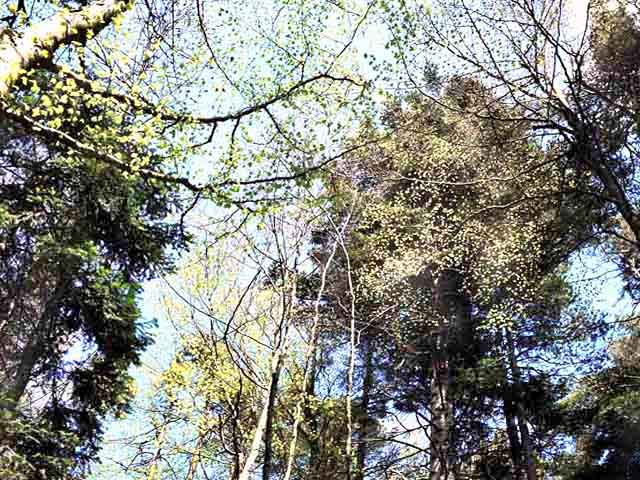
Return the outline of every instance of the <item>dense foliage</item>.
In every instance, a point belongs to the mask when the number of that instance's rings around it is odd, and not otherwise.
[[[49,471],[48,462],[67,464],[73,458],[73,468],[79,468],[95,455],[103,415],[123,410],[131,385],[128,368],[139,361],[139,354],[151,341],[140,322],[136,301],[143,281],[156,270],[168,267],[167,248],[184,245],[179,227],[165,219],[174,206],[171,191],[161,184],[125,176],[114,168],[69,157],[29,136],[7,129],[3,134],[0,237],[2,336],[0,355],[2,359],[2,443],[15,452],[8,454],[8,464],[24,461],[28,468],[19,472],[27,476],[31,468],[44,478],[60,475]],[[21,431],[15,426],[25,422],[32,423],[35,431]]]

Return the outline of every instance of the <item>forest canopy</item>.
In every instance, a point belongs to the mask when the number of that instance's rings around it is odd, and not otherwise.
[[[635,173],[639,165],[640,4],[635,1],[573,0],[472,0],[394,1],[254,0],[247,2],[184,0],[6,0],[0,6],[0,478],[20,480],[330,480],[537,480],[640,479],[640,322],[635,313],[640,297],[640,188]]]

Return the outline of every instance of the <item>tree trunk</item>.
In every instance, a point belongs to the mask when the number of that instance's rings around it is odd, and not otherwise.
[[[533,447],[526,420],[522,407],[519,405],[518,421],[524,458],[525,471],[527,480],[537,480],[537,475],[536,468],[533,456]]]
[[[430,475],[430,480],[453,480],[455,476],[451,451],[451,429],[453,417],[453,407],[449,392],[451,381],[451,371],[449,353],[452,342],[456,342],[456,335],[468,331],[469,327],[470,315],[469,305],[462,291],[462,279],[460,274],[451,268],[440,273],[434,289],[434,306],[438,314],[438,329],[432,351],[432,372],[430,405],[431,415],[430,438],[430,454],[431,458]]]
[[[250,450],[239,477],[239,480],[249,480],[252,476],[253,471],[257,458],[259,454],[263,439],[270,425],[272,425],[276,392],[277,392],[278,382],[281,366],[281,352],[277,351],[272,359],[271,376],[262,411],[255,430]],[[268,467],[265,460],[263,474],[263,478],[269,478],[264,476],[270,474],[270,463]],[[268,439],[269,451],[271,448],[271,438]]]
[[[65,9],[49,18],[27,28],[19,37],[10,31],[6,31],[0,37],[0,100],[7,98],[13,85],[19,78],[39,63],[51,58],[55,52],[60,46],[69,44],[73,41],[81,40],[96,34],[112,22],[114,18],[128,9],[131,4],[131,0],[97,0],[76,11]]]
[[[369,338],[365,337],[363,347],[365,351],[365,369],[363,383],[363,387],[360,423],[358,443],[356,458],[356,471],[354,476],[354,480],[364,480],[364,473],[367,451],[367,438],[370,423],[369,418],[369,413],[370,393],[373,382],[373,347]]]
[[[520,442],[519,432],[516,418],[517,414],[515,405],[512,397],[513,393],[510,385],[506,385],[503,392],[503,412],[505,416],[506,429],[509,442],[510,452],[512,462],[514,470],[514,480],[523,480],[523,467],[522,446]]]
[[[521,466],[517,470],[524,470],[527,480],[536,480],[537,477],[536,468],[533,456],[533,447],[526,419],[526,413],[522,405],[523,395],[521,373],[518,366],[515,351],[514,341],[511,332],[507,330],[506,337],[509,359],[513,383],[513,390],[515,398],[515,407],[517,423],[520,436],[521,454]]]
[[[63,295],[67,285],[61,285],[57,282],[58,286],[44,283],[33,294],[38,294],[31,299],[35,307],[30,313],[38,319],[32,327],[29,338],[19,353],[20,359],[12,379],[8,379],[2,389],[5,398],[1,399],[5,405],[10,404],[10,408],[15,408],[22,398],[33,375],[34,368],[44,353],[49,341],[46,334],[53,326],[51,324],[53,312],[58,307],[58,303]],[[22,314],[19,321],[23,322],[27,320]],[[52,290],[53,294],[49,297],[48,293]],[[33,285],[41,284],[35,281]]]
[[[44,349],[44,343],[43,332],[46,322],[41,321],[32,334],[32,336],[24,349],[20,354],[21,360],[12,383],[9,388],[8,395],[9,400],[16,406],[24,394],[27,386],[31,380],[33,370],[36,364],[41,357]]]
[[[449,450],[450,446],[450,419],[452,415],[452,408],[449,396],[450,374],[448,364],[448,359],[443,349],[439,349],[432,363],[431,395],[430,404],[431,415],[430,438],[430,455],[431,459],[430,470],[430,480],[449,480],[451,470]],[[439,334],[438,342],[440,343],[445,335]]]
[[[576,448],[575,446],[576,462],[579,469],[580,470],[584,469],[591,465],[593,458],[593,449],[594,427],[592,426],[586,428],[581,432],[576,435],[575,440]]]
[[[268,480],[270,476],[272,464],[272,454],[273,450],[272,446],[273,432],[273,422],[277,390],[281,368],[281,356],[278,355],[277,363],[275,368],[272,372],[269,393],[267,409],[267,418],[265,430],[265,441],[264,439],[265,448],[263,468],[263,480]]]
[[[316,373],[318,360],[315,354],[311,357],[309,379],[305,393],[305,402],[303,410],[305,422],[308,426],[308,434],[307,439],[309,451],[309,478],[316,480],[322,478],[321,449],[319,438],[319,431],[318,416],[311,408],[309,400],[315,396]]]
[[[608,196],[628,228],[631,238],[626,238],[638,248],[640,247],[640,218],[624,187],[608,165],[608,154],[604,152],[599,139],[599,129],[595,126],[586,124],[575,115],[565,113],[566,118],[575,131],[575,138],[573,151],[577,161],[585,165],[602,184]]]

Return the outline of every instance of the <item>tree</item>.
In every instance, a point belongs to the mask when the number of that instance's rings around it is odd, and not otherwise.
[[[320,167],[309,164],[323,153],[310,134],[298,139],[299,132],[286,117],[289,108],[297,108],[296,97],[302,97],[319,122],[336,113],[334,107],[342,102],[339,84],[358,88],[358,81],[339,74],[341,56],[347,52],[353,39],[349,37],[338,48],[308,42],[319,37],[323,21],[340,20],[341,10],[323,6],[308,11],[306,20],[294,28],[299,36],[282,34],[280,22],[288,23],[300,10],[296,4],[275,12],[274,33],[265,32],[262,23],[272,19],[258,15],[253,26],[247,18],[253,5],[237,9],[207,8],[196,1],[195,13],[189,4],[165,3],[137,5],[127,1],[81,2],[76,9],[65,3],[40,10],[22,2],[7,9],[3,39],[2,114],[9,122],[48,142],[59,144],[130,174],[151,178],[224,203],[240,188],[299,178]],[[192,152],[211,156],[218,161],[210,176],[203,179],[184,174],[185,160]],[[143,143],[167,160],[160,165],[144,156],[129,156],[131,143]],[[222,97],[210,115],[201,115],[202,95],[212,89]],[[241,127],[258,116],[263,130],[252,139]],[[278,156],[286,149],[301,160],[302,165],[278,165]],[[238,71],[244,62],[254,62],[253,53],[263,53],[264,68]],[[248,162],[247,178],[234,177],[235,167],[242,159]],[[177,45],[172,36],[177,29],[193,37],[183,46]],[[78,102],[103,112],[82,117],[77,110]],[[255,50],[233,54],[236,43],[254,42]],[[212,45],[210,35],[229,35],[229,41]],[[221,26],[209,20],[213,14],[228,16]],[[247,28],[238,33],[237,26],[244,15]],[[165,13],[173,9],[173,22],[166,22]],[[237,151],[240,143],[248,150],[245,156]],[[123,13],[133,8],[132,15],[123,21]],[[306,117],[302,109],[298,111],[300,122]],[[367,19],[364,10],[359,26]],[[334,134],[337,126],[328,125]],[[115,52],[106,56],[105,49]]]
[[[232,10],[190,2],[93,1],[83,2],[23,2],[4,6],[0,16],[0,115],[2,142],[0,225],[0,249],[4,269],[0,282],[3,379],[4,441],[11,475],[62,477],[68,470],[77,475],[96,452],[103,416],[123,411],[131,384],[127,371],[150,340],[139,320],[137,298],[143,281],[171,268],[171,254],[185,247],[184,218],[203,198],[245,216],[274,202],[270,189],[289,181],[304,181],[335,157],[324,156],[310,129],[293,126],[286,113],[303,101],[318,119],[329,110],[333,116],[345,93],[334,85],[357,87],[358,82],[340,73],[340,60],[354,38],[326,48],[317,39],[324,24],[345,12],[322,4],[295,27],[295,36],[283,31],[280,22],[289,22],[302,8],[294,4],[274,11],[275,19],[245,14],[245,6]],[[194,152],[213,161],[206,175],[194,174]],[[204,93],[215,90],[224,100],[202,115]],[[233,66],[251,63],[259,50],[265,65],[239,73]],[[234,53],[235,44],[249,39],[256,50]],[[255,121],[264,127],[257,134],[242,127]],[[210,41],[214,33],[228,36],[228,43]],[[178,30],[189,40],[181,45],[174,40]],[[239,19],[245,21],[244,38],[237,33]],[[269,20],[273,31],[264,30],[263,21]],[[226,16],[220,25],[213,14]],[[19,472],[10,470],[24,460]],[[360,26],[368,13],[362,10]]]
[[[131,437],[113,454],[122,464],[127,475],[163,478],[183,475],[190,479],[215,477],[240,479],[258,475],[265,479],[287,475],[291,478],[324,478],[328,475],[343,475],[345,468],[344,455],[346,426],[344,393],[333,392],[334,375],[326,372],[324,323],[332,320],[318,305],[318,293],[298,291],[313,271],[327,269],[322,261],[307,258],[302,251],[316,215],[322,210],[312,203],[268,214],[260,220],[240,221],[241,236],[211,241],[207,235],[178,272],[167,280],[171,290],[162,300],[164,322],[172,324],[180,338],[179,349],[172,362],[156,379],[158,390],[145,405],[143,418],[133,417],[130,421],[153,425],[141,435]]]
[[[424,94],[419,73],[408,67],[416,48],[402,46],[426,42],[433,57],[441,59],[447,74],[479,76],[497,97],[515,107],[516,111],[492,112],[492,119],[506,124],[525,122],[535,131],[542,148],[554,147],[543,161],[554,161],[560,169],[580,172],[589,180],[573,187],[602,216],[598,228],[603,234],[619,238],[628,253],[636,249],[638,231],[636,181],[632,173],[637,162],[635,86],[634,79],[637,63],[632,53],[637,40],[637,6],[628,2],[611,3],[596,1],[586,2],[584,11],[562,0],[501,2],[492,4],[454,0],[439,2],[431,10],[418,6],[402,9],[404,20],[394,29],[399,56],[403,59],[409,83]],[[425,64],[420,54],[416,54],[415,65]],[[462,107],[467,113],[475,113],[472,108]]]
[[[151,341],[135,302],[145,280],[171,271],[172,259],[193,235],[197,246],[178,275],[167,278],[164,321],[174,323],[179,349],[157,377],[157,391],[131,421],[148,423],[148,429],[119,443],[120,474],[142,478],[323,479],[403,478],[441,480],[497,477],[533,480],[551,473],[570,477],[629,474],[636,451],[633,338],[610,340],[610,322],[591,312],[570,282],[574,255],[594,245],[615,260],[631,294],[637,296],[638,207],[634,172],[637,159],[637,7],[591,4],[584,34],[569,39],[562,1],[439,2],[430,9],[421,4],[384,2],[393,51],[409,88],[381,107],[361,96],[360,61],[348,55],[374,6],[324,2],[251,2],[94,2],[19,2],[0,15],[6,28],[0,36],[0,169],[0,359],[4,373],[0,402],[0,473],[24,479],[80,477],[96,454],[105,415],[125,413],[132,388],[128,371]],[[605,338],[612,346],[609,364],[595,355]],[[191,222],[201,206],[208,217],[195,228]],[[585,385],[607,390],[587,399]],[[442,52],[455,64],[434,66]]]
[[[571,393],[563,400],[562,405],[568,420],[563,427],[576,439],[576,450],[556,466],[556,472],[562,474],[562,478],[579,479],[605,478],[620,479],[634,478],[640,471],[638,461],[638,442],[640,438],[637,393],[637,326],[635,322],[628,322],[625,329],[627,334],[609,344],[609,365],[597,372],[582,378]]]
[[[377,328],[395,347],[387,374],[393,383],[395,408],[407,414],[421,415],[429,452],[430,478],[456,478],[481,443],[492,437],[487,426],[496,419],[496,404],[503,405],[511,447],[514,478],[535,478],[534,446],[527,426],[535,416],[525,403],[535,389],[554,388],[545,384],[544,377],[527,369],[524,377],[515,355],[522,342],[530,341],[523,349],[531,352],[548,347],[554,331],[568,298],[544,285],[554,279],[556,286],[564,284],[556,268],[590,236],[591,212],[562,190],[563,174],[552,165],[537,169],[543,153],[530,140],[527,124],[504,124],[491,121],[491,110],[511,108],[495,102],[479,82],[453,78],[435,103],[415,96],[391,106],[384,118],[386,129],[382,137],[347,167],[346,182],[366,197],[352,241],[359,297],[358,314],[363,331]],[[459,113],[462,106],[488,110],[485,116]],[[484,375],[484,385],[477,380]]]
[[[40,63],[52,57],[60,47],[96,34],[112,23],[117,16],[125,12],[133,2],[121,0],[92,1],[83,5],[76,11],[69,9],[68,5],[63,4],[63,8],[51,17],[31,24],[25,1],[8,5],[9,14],[1,20],[8,23],[8,28],[3,28],[0,43],[1,62],[0,67],[0,99],[5,100],[10,96],[12,86]],[[16,23],[27,25],[19,34],[13,29]]]
[[[165,220],[175,204],[175,194],[163,186],[137,178],[127,178],[112,167],[90,162],[62,158],[59,152],[28,136],[12,135],[5,132],[1,162],[3,173],[0,194],[2,221],[0,228],[0,284],[2,316],[0,354],[2,365],[3,447],[8,449],[8,462],[14,462],[13,456],[22,457],[33,473],[22,468],[13,474],[29,478],[60,477],[66,469],[49,469],[49,457],[79,471],[95,453],[101,430],[101,419],[106,413],[123,411],[130,384],[127,368],[138,362],[140,353],[150,340],[138,322],[139,313],[136,302],[141,282],[157,270],[168,266],[169,258],[163,253],[167,247],[181,248],[184,241],[177,224]],[[23,431],[14,431],[14,425],[30,421],[33,425]]]

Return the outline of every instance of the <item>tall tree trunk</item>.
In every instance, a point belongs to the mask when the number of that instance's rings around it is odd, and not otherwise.
[[[431,413],[430,440],[430,455],[431,459],[430,470],[430,480],[449,480],[449,474],[452,470],[450,463],[450,420],[452,416],[452,406],[449,397],[450,374],[446,349],[441,347],[446,334],[439,333],[437,351],[433,354],[432,368],[431,391],[430,407]]]
[[[239,480],[249,480],[251,476],[264,438],[264,456],[262,474],[263,480],[268,480],[271,474],[273,450],[272,446],[273,434],[273,424],[275,412],[275,404],[283,358],[287,349],[287,338],[292,309],[295,303],[297,282],[294,276],[291,285],[291,290],[282,292],[282,311],[279,324],[275,334],[275,345],[270,364],[270,378],[262,412],[255,430],[249,454],[240,475]],[[282,273],[285,284],[288,284],[289,272],[284,269]]]
[[[518,407],[518,424],[520,432],[522,447],[524,458],[526,476],[527,480],[536,480],[537,476],[535,462],[533,456],[533,446],[526,420],[524,412],[520,404]]]
[[[611,202],[628,228],[626,239],[634,244],[636,248],[640,248],[640,216],[616,174],[610,168],[608,154],[604,149],[599,138],[599,130],[597,126],[588,124],[573,113],[566,111],[565,116],[575,132],[574,150],[573,151],[577,161],[585,165],[602,184]]]
[[[42,318],[32,333],[32,335],[24,349],[20,354],[21,359],[14,378],[9,388],[8,395],[9,400],[15,405],[18,403],[24,394],[28,384],[32,378],[33,369],[40,359],[44,350],[44,329],[46,325],[46,318]]]
[[[514,470],[514,480],[522,480],[524,472],[523,467],[522,446],[520,442],[519,431],[516,417],[517,417],[516,407],[513,400],[513,392],[511,386],[507,384],[503,391],[503,411],[505,418],[507,436],[509,441],[510,454]]]
[[[527,417],[522,404],[523,398],[523,393],[521,373],[516,359],[514,339],[511,332],[507,330],[506,337],[508,352],[513,384],[513,390],[515,398],[515,404],[516,416],[520,438],[522,465],[519,469],[524,470],[527,480],[536,480],[537,476],[535,462],[533,456],[533,446],[528,427],[526,417]]]
[[[451,430],[453,418],[453,403],[450,397],[451,371],[449,353],[453,342],[457,342],[457,336],[464,336],[470,327],[470,311],[468,303],[462,289],[462,279],[459,273],[451,269],[447,269],[440,273],[435,285],[434,294],[434,305],[438,314],[438,331],[435,337],[435,344],[432,350],[432,370],[430,408],[431,412],[430,443],[430,454],[431,458],[430,473],[430,480],[451,480],[455,478],[451,452]]]
[[[34,286],[34,296],[31,300],[37,307],[29,313],[38,318],[31,330],[29,339],[19,353],[20,359],[14,375],[1,389],[4,394],[1,400],[4,405],[0,405],[4,408],[15,408],[22,398],[33,375],[34,368],[45,352],[48,345],[47,333],[52,327],[51,323],[54,312],[67,287],[66,283],[59,281],[54,284],[48,284],[44,282],[34,282],[34,285],[42,285],[36,289]],[[26,321],[23,313],[19,321]]]
[[[241,447],[241,440],[242,434],[239,422],[241,400],[243,387],[242,376],[239,376],[239,387],[236,392],[233,404],[231,407],[233,412],[231,438],[233,446],[233,463],[231,467],[231,480],[238,480],[241,472],[241,467],[244,463],[243,454]]]
[[[586,428],[575,436],[575,445],[576,463],[579,470],[587,468],[593,462],[593,443],[595,427],[591,426]]]
[[[267,417],[265,431],[265,438],[264,442],[265,448],[263,470],[263,480],[268,480],[270,476],[272,465],[272,454],[273,450],[272,446],[273,432],[273,421],[275,410],[275,403],[281,368],[281,357],[279,354],[275,369],[272,372],[269,391]]]
[[[309,427],[307,438],[309,453],[309,478],[315,480],[322,479],[321,451],[318,428],[318,416],[311,408],[309,400],[315,396],[316,373],[318,360],[316,354],[311,357],[309,379],[305,393],[305,402],[303,410],[305,422]]]
[[[253,471],[258,457],[263,440],[267,433],[272,434],[271,428],[273,420],[275,398],[277,391],[281,365],[281,352],[277,351],[272,360],[271,375],[262,410],[254,433],[250,450],[239,477],[239,480],[249,480],[252,476]],[[267,465],[265,453],[265,461],[263,471],[263,478],[267,478],[270,474],[271,460],[269,457],[269,465]],[[271,451],[271,438],[265,441],[265,452],[267,448]]]
[[[364,373],[360,423],[356,459],[356,471],[354,476],[354,480],[364,480],[364,472],[367,452],[368,450],[367,439],[370,423],[369,413],[370,393],[373,382],[373,348],[371,339],[365,336],[363,343],[363,348],[365,351],[365,371]]]
[[[0,100],[5,99],[9,94],[12,86],[24,73],[35,67],[38,63],[50,59],[59,47],[94,35],[111,23],[114,18],[128,9],[132,2],[131,0],[96,0],[75,11],[64,9],[51,17],[29,27],[19,37],[10,31],[4,31],[0,38]]]

